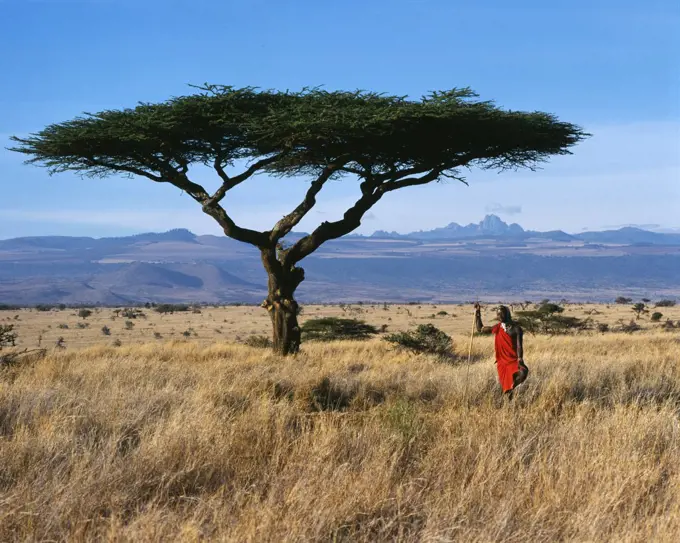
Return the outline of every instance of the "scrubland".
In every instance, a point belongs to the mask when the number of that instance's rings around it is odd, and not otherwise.
[[[525,349],[531,375],[512,402],[504,401],[497,387],[491,339],[475,338],[471,365],[467,364],[467,337],[455,336],[456,361],[395,351],[383,341],[306,343],[298,356],[281,359],[264,350],[226,342],[207,344],[189,340],[130,343],[114,348],[107,342],[83,348],[49,349],[47,356],[0,370],[0,540],[233,541],[675,541],[680,540],[680,333],[651,329],[633,334],[592,334],[558,337],[528,336]]]

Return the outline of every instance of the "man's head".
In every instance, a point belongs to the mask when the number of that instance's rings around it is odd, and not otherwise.
[[[503,305],[499,305],[497,309],[497,316],[498,320],[502,323],[509,323],[511,320],[511,315],[510,311],[508,307]]]

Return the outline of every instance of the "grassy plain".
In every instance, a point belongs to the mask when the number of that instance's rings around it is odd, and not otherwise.
[[[41,329],[47,357],[0,371],[0,540],[233,541],[562,541],[680,541],[680,332],[665,332],[641,317],[644,331],[559,337],[527,336],[526,357],[532,373],[510,405],[499,397],[490,338],[475,339],[472,365],[466,366],[471,306],[392,306],[386,311],[377,305],[356,316],[393,331],[429,321],[453,335],[460,363],[448,363],[395,351],[382,341],[307,343],[299,355],[283,360],[266,351],[232,343],[236,337],[270,332],[266,314],[258,308],[203,309],[202,314],[149,315],[130,330],[106,308],[86,319],[90,328],[78,329],[73,311],[53,312],[20,311],[0,314],[16,323],[23,346],[34,347]],[[595,310],[594,320],[611,324],[634,317],[629,306],[569,306],[570,315]],[[304,316],[344,314],[339,307],[306,307]],[[56,334],[65,337],[66,350],[52,349]],[[679,308],[666,308],[663,316],[680,320]],[[180,332],[190,327],[199,334],[185,339]],[[111,337],[100,333],[103,325],[111,327]]]
[[[271,325],[267,311],[257,306],[231,306],[227,307],[203,307],[200,313],[184,312],[162,314],[143,308],[145,318],[129,319],[117,316],[112,308],[94,309],[92,315],[85,319],[79,318],[75,309],[44,311],[26,309],[18,311],[0,311],[0,324],[14,324],[19,336],[19,346],[27,348],[53,347],[59,337],[63,337],[66,348],[79,348],[117,343],[125,345],[174,340],[185,340],[205,346],[220,342],[239,342],[252,335],[271,335]],[[378,327],[387,324],[387,332],[394,332],[430,322],[453,337],[455,341],[466,341],[471,331],[473,310],[472,305],[393,304],[385,306],[381,304],[345,305],[304,305],[300,323],[310,318],[333,316],[362,319]],[[591,319],[596,323],[605,323],[613,327],[636,318],[630,305],[568,304],[564,314]],[[654,309],[650,304],[650,313],[642,316],[638,322],[643,329],[656,330],[668,317],[676,322],[680,320],[680,306]],[[485,323],[491,323],[494,318],[493,305],[487,305],[483,314]],[[663,313],[662,323],[652,324],[649,317],[654,310]],[[110,331],[110,335],[104,335],[101,330],[105,325]],[[519,306],[512,307],[519,311]]]

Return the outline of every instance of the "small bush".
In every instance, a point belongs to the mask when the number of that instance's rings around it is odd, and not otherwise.
[[[606,323],[599,323],[598,322],[597,327],[598,332],[603,333],[605,333],[609,331],[609,325]]]
[[[303,341],[313,341],[317,340],[322,341],[347,340],[365,340],[378,333],[377,328],[361,320],[344,318],[328,317],[311,319],[307,320],[303,325],[301,329],[302,337]]]
[[[77,328],[80,329],[84,329],[89,328],[89,323],[79,322],[76,325]]]
[[[53,308],[53,306],[49,305],[41,304],[39,304],[35,306],[36,311],[43,312],[51,311]]]
[[[437,312],[437,316],[444,316],[448,315],[448,312],[444,310],[440,310],[442,311]]]
[[[69,325],[64,323],[57,325],[57,328],[62,329],[69,329]]]
[[[162,334],[160,332],[156,331],[155,330],[154,335],[153,333],[155,339],[160,339],[162,338]]]
[[[135,326],[133,322],[129,320],[127,321],[125,321],[125,329],[128,330],[132,330],[134,327]]]
[[[675,329],[675,326],[672,320],[671,319],[667,319],[665,323],[664,323],[662,327],[666,330],[670,330]]]
[[[641,328],[637,323],[635,320],[631,320],[628,324],[623,324],[619,327],[619,331],[627,333],[632,333],[641,330]]]
[[[129,319],[146,318],[145,313],[139,309],[133,308],[125,308],[120,311],[120,316]]]
[[[82,318],[85,319],[90,316],[92,315],[92,311],[90,309],[82,308],[78,311],[77,315]]]
[[[651,316],[651,321],[654,322],[659,322],[663,316],[664,315],[660,312],[653,312]]]
[[[655,307],[659,308],[660,307],[674,307],[676,304],[676,300],[665,299],[658,301],[655,305]]]
[[[399,332],[385,336],[384,340],[398,347],[417,353],[424,353],[433,354],[441,356],[450,355],[452,347],[452,341],[451,337],[431,324],[424,324],[418,326],[415,330],[404,332]]]
[[[56,341],[55,343],[55,347],[61,349],[65,348],[66,346],[64,337],[60,336]]]
[[[272,348],[273,345],[271,340],[267,337],[262,335],[251,335],[244,340],[243,344],[250,347],[261,348]]]
[[[17,335],[14,331],[14,325],[0,325],[0,348],[11,346],[15,346]]]
[[[154,308],[156,312],[163,314],[164,313],[185,312],[190,310],[189,306],[185,304],[159,304]]]
[[[583,320],[575,317],[565,316],[561,315],[565,308],[553,303],[546,302],[541,304],[534,310],[516,312],[517,317],[516,322],[527,332],[537,334],[546,334],[553,335],[566,334],[575,331],[588,330],[592,324],[589,319]]]
[[[615,303],[618,304],[628,304],[632,302],[632,298],[628,298],[623,296],[620,296],[615,299]]]
[[[109,336],[111,333],[110,329],[105,325],[101,328],[102,335]]]
[[[112,344],[114,347],[118,347],[122,346],[122,343],[120,339],[115,339],[112,343]]]

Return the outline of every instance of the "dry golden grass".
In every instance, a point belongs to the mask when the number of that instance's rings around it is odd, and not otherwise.
[[[267,311],[257,306],[207,307],[197,314],[186,312],[161,315],[152,310],[143,310],[146,318],[128,319],[116,315],[112,308],[95,309],[93,314],[86,319],[78,318],[76,309],[42,312],[34,310],[0,311],[0,324],[14,324],[19,336],[19,345],[24,348],[53,347],[58,337],[63,337],[66,349],[87,347],[118,342],[125,345],[174,340],[185,340],[205,346],[218,342],[243,340],[252,335],[271,335],[271,325]],[[469,336],[472,321],[473,309],[471,305],[391,304],[385,310],[381,304],[352,305],[348,307],[311,305],[305,307],[300,319],[301,323],[310,318],[334,316],[358,318],[378,327],[387,325],[388,332],[403,330],[430,322],[457,339]],[[613,327],[622,322],[628,322],[635,317],[630,305],[572,304],[566,306],[565,314],[608,324]],[[637,322],[646,330],[657,330],[662,323],[652,324],[649,317],[653,311],[659,311],[664,315],[662,320],[680,321],[680,306],[651,310]],[[493,306],[487,306],[484,315],[485,322],[492,322],[494,315]],[[112,334],[107,336],[102,334],[102,326],[107,326]],[[131,320],[132,328],[127,330],[125,322]],[[182,334],[189,330],[188,338]],[[444,310],[447,315],[437,315]],[[161,334],[157,340],[154,334]]]
[[[68,349],[0,372],[0,540],[254,541],[409,540],[432,541],[680,541],[680,333],[650,332],[635,336],[613,334],[555,338],[527,337],[526,358],[532,373],[512,404],[504,404],[497,388],[491,338],[476,339],[473,365],[440,363],[436,359],[393,352],[382,342],[307,344],[298,356],[282,360],[265,351],[229,344],[202,346],[193,341]],[[456,347],[464,360],[467,343],[459,338]]]

